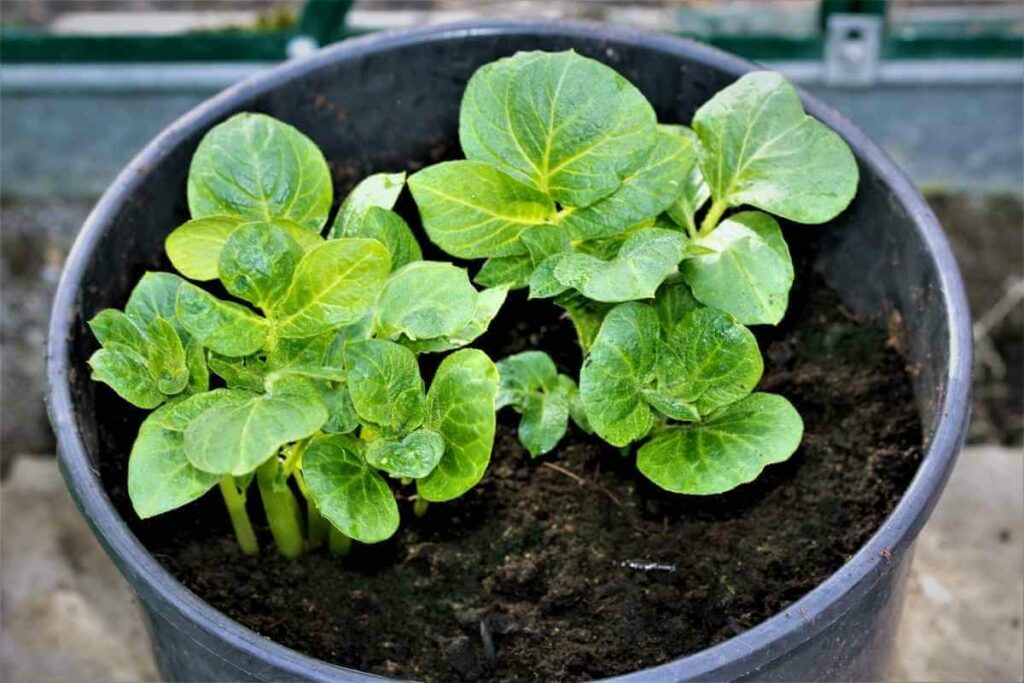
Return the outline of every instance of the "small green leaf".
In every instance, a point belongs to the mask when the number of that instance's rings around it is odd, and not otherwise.
[[[696,213],[701,209],[711,196],[711,191],[701,172],[699,164],[695,164],[684,178],[682,191],[673,203],[668,207],[667,212],[672,221],[692,235],[696,233],[698,227],[695,218]],[[695,150],[700,146],[699,140],[691,129],[679,125],[684,134],[693,138]]]
[[[209,388],[209,379],[210,373],[207,363],[206,352],[200,343],[194,339],[190,339],[185,346],[185,353],[188,372],[188,383],[186,388],[189,394],[197,394],[207,392]]]
[[[788,248],[778,224],[772,217],[760,212],[742,212],[729,217],[709,234],[695,241],[699,246],[709,249],[712,253],[692,257],[683,262],[682,271],[696,298],[704,304],[728,312],[745,324],[777,324],[784,316],[788,303],[788,294],[794,278],[794,271]]]
[[[369,207],[356,218],[346,222],[346,226],[337,237],[361,237],[375,239],[384,244],[390,254],[392,270],[412,262],[422,260],[422,253],[418,243],[411,229],[402,217],[396,213],[387,209],[378,207]]]
[[[267,355],[266,363],[268,370],[277,375],[295,374],[317,379],[335,381],[343,381],[346,377],[341,350],[344,343],[338,332],[333,330],[315,336],[300,338],[279,338],[277,345]]]
[[[330,239],[346,236],[354,236],[375,237],[361,232],[355,226],[359,223],[363,215],[370,209],[376,207],[388,210],[393,208],[405,184],[406,173],[378,173],[368,176],[358,183],[346,197],[341,204],[329,234]]]
[[[476,308],[478,294],[470,282],[465,270],[443,262],[418,261],[407,265],[394,272],[387,281],[376,309],[377,326],[381,336],[389,337],[406,336],[413,341],[448,336],[466,327],[472,321]]]
[[[187,282],[175,274],[160,272],[146,272],[131,293],[124,309],[125,314],[142,330],[155,318],[160,317],[176,323],[176,301],[179,287]],[[183,330],[177,325],[179,332]]]
[[[394,433],[404,433],[420,425],[424,419],[426,408],[426,398],[415,355],[410,350],[399,344],[389,341],[372,339],[347,345],[345,349],[345,362],[347,367],[349,392],[357,414],[364,420]]]
[[[525,287],[534,267],[532,260],[528,254],[521,254],[507,257],[492,257],[487,259],[473,279],[477,284],[487,287],[498,287],[506,284],[511,290]]]
[[[357,238],[342,238],[325,242],[307,252],[299,262],[290,286],[281,300],[275,305],[273,313],[276,330],[280,337],[304,337],[316,335],[357,321],[371,308],[381,292],[390,271],[390,258],[386,248],[377,240]]]
[[[170,322],[159,316],[151,321],[146,329],[146,356],[147,366],[152,377],[156,380],[159,389],[163,394],[172,395],[179,393],[185,389],[189,381],[189,370],[184,347],[178,334]]]
[[[444,453],[445,443],[441,435],[430,429],[420,428],[399,440],[379,439],[369,443],[365,452],[366,461],[374,467],[383,470],[393,477],[419,479],[428,475],[434,470]]]
[[[730,316],[714,309],[698,308],[686,314],[668,334],[659,354],[657,366],[657,393],[665,397],[682,401],[695,406],[700,415],[707,415],[719,408],[747,396],[760,380],[763,370],[763,363],[756,339],[749,329],[734,321]],[[695,419],[678,417],[670,413],[665,413],[677,419]]]
[[[165,250],[174,268],[191,280],[205,281],[213,280],[218,277],[218,260],[222,247],[232,232],[250,219],[242,216],[232,215],[215,215],[207,217],[190,220],[175,229],[165,240]]]
[[[210,370],[224,381],[229,389],[241,389],[254,392],[262,392],[264,388],[264,379],[267,369],[265,364],[253,356],[241,357],[228,357],[211,352],[207,361]]]
[[[400,342],[415,353],[433,353],[449,351],[470,344],[487,331],[490,324],[500,310],[506,299],[508,291],[508,286],[501,286],[487,289],[478,293],[473,317],[466,326],[449,335],[431,339],[417,340],[413,341],[403,337]]]
[[[131,451],[128,464],[128,493],[134,509],[141,519],[145,519],[173,510],[199,498],[217,483],[219,476],[196,469],[187,459],[184,447],[184,431],[193,419],[218,400],[221,390],[198,394],[187,399],[163,406],[149,416],[143,423]]]
[[[539,264],[552,255],[572,251],[572,242],[566,231],[554,225],[538,225],[524,229],[520,235],[520,239],[527,249],[534,264]]]
[[[628,238],[614,259],[606,261],[584,254],[576,253],[567,256],[558,263],[554,271],[555,277],[564,285],[573,287],[590,299],[603,302],[619,302],[653,297],[658,286],[671,274],[676,271],[684,255],[686,238],[678,232],[653,228],[647,228],[638,231]]]
[[[176,310],[178,319],[188,332],[207,348],[226,356],[244,356],[256,352],[264,346],[268,333],[267,321],[243,306],[232,302],[223,301],[194,285],[183,282],[178,293]]]
[[[192,159],[187,182],[188,203],[193,219],[225,215],[246,217],[269,222],[276,218],[290,219],[318,233],[324,226],[332,203],[331,175],[325,159],[315,143],[293,127],[263,114],[241,113],[214,127],[203,137]]]
[[[144,356],[130,347],[117,343],[108,343],[107,347],[96,351],[88,361],[91,371],[91,379],[107,384],[120,396],[130,403],[141,408],[152,409],[163,403],[166,397],[159,389],[155,380],[150,373]]]
[[[200,470],[217,474],[243,475],[253,471],[286,444],[312,435],[326,422],[328,415],[319,391],[311,381],[293,375],[270,382],[269,393],[259,394],[231,389],[221,393],[219,399],[194,419],[185,431],[185,448],[189,461]]]
[[[234,230],[223,244],[218,261],[218,276],[229,293],[267,310],[279,299],[288,288],[297,265],[303,255],[303,248],[284,231],[274,226],[260,223],[249,223]]]
[[[568,211],[559,223],[567,229],[575,240],[590,240],[623,232],[641,222],[655,217],[670,207],[682,191],[683,181],[695,166],[696,153],[692,139],[667,126],[659,126],[655,141],[643,163],[624,177],[620,186],[610,195],[587,207]]]
[[[438,163],[410,176],[409,186],[420,212],[424,228],[431,240],[447,253],[462,258],[505,256],[524,253],[526,249],[518,239],[523,229],[549,221],[555,213],[554,204],[546,195],[487,164],[468,160]]]
[[[495,433],[495,417],[494,402],[498,387],[498,373],[493,363],[484,353],[475,349],[463,349],[448,355],[438,368],[427,397],[428,404],[426,425],[441,434],[445,441],[445,453],[435,469],[427,477],[417,481],[418,494],[424,499],[433,502],[443,502],[462,495],[481,480],[489,462]]]
[[[127,315],[116,309],[103,309],[87,323],[101,345],[105,346],[112,343],[121,344],[135,350],[140,353],[145,353],[146,343],[142,330]]]
[[[614,446],[624,446],[645,436],[653,424],[653,416],[640,391],[653,379],[657,356],[658,320],[655,310],[649,305],[630,302],[615,307],[606,316],[585,360],[580,375],[580,393],[590,423],[597,434]]]
[[[721,410],[703,422],[671,427],[655,436],[638,450],[637,467],[646,476],[659,486],[669,491],[694,495],[706,495],[722,493],[755,479],[766,465],[785,461],[796,451],[802,437],[803,425],[800,416],[789,402],[780,396],[764,393],[755,393]]]
[[[397,529],[400,521],[398,507],[393,494],[385,479],[370,467],[359,452],[357,443],[345,435],[320,435],[312,440],[303,456],[303,477],[321,515],[348,537],[364,543],[376,543],[391,537]]]
[[[549,298],[560,295],[570,289],[570,286],[559,281],[556,274],[557,269],[562,262],[580,254],[575,254],[567,252],[553,254],[539,263],[528,278],[529,292],[529,299]],[[584,258],[593,258],[588,256]]]
[[[321,428],[324,432],[340,434],[347,434],[356,430],[359,426],[358,415],[357,415],[347,388],[343,385],[337,385],[330,388],[323,393],[324,401],[328,411],[328,420]]]
[[[587,352],[591,347],[598,333],[605,316],[614,307],[610,304],[602,303],[589,300],[576,291],[570,290],[559,296],[555,302],[564,309],[575,329],[578,341],[583,351]]]
[[[701,307],[681,275],[677,273],[665,280],[656,292],[654,304],[663,334],[666,335],[673,330],[678,322],[682,320],[687,313]]]
[[[641,163],[654,141],[656,128],[655,112],[641,93],[621,75],[599,62],[568,51],[559,53],[525,52],[482,66],[469,81],[461,105],[459,138],[468,159],[485,162],[546,194],[565,206],[586,206],[613,192],[627,173]]]
[[[700,167],[715,199],[732,207],[750,205],[799,223],[817,224],[831,220],[846,208],[854,196],[858,180],[858,168],[855,158],[842,138],[823,124],[805,114],[797,91],[779,73],[760,71],[747,74],[718,93],[698,109],[693,119],[693,127],[702,142],[699,158]]]
[[[567,377],[558,375],[555,364],[545,352],[527,351],[508,357],[497,363],[500,381],[495,407],[513,406],[522,416],[518,432],[520,441],[533,457],[547,453],[557,445],[567,430],[571,404],[576,390],[575,384]]]
[[[684,400],[677,397],[664,394],[655,389],[649,388],[641,389],[641,394],[648,404],[659,412],[674,420],[685,421],[700,421],[701,414],[693,402]]]

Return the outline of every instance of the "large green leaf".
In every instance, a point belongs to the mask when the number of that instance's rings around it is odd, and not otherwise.
[[[696,298],[706,305],[726,311],[745,324],[777,324],[784,316],[788,303],[788,294],[794,278],[794,270],[789,251],[778,224],[772,217],[760,212],[742,212],[727,218],[709,234],[698,238],[695,243],[711,252],[689,258],[683,263],[682,271]]]
[[[671,126],[660,126],[655,141],[643,163],[624,177],[618,189],[608,196],[589,206],[578,209],[569,209],[558,223],[570,231],[573,238],[579,240],[590,240],[622,232],[646,220],[653,218],[670,207],[681,193],[686,179],[695,165],[696,154],[693,140]]]
[[[113,341],[92,355],[88,361],[91,371],[91,379],[107,384],[120,396],[130,403],[141,408],[152,409],[163,403],[166,397],[159,389],[156,381],[149,372],[146,358],[135,349]]]
[[[217,474],[243,475],[253,471],[286,444],[313,435],[328,418],[327,411],[318,389],[310,380],[290,376],[269,382],[269,393],[259,394],[231,389],[219,394],[219,398],[191,422],[185,432],[185,447],[189,461],[200,470]]]
[[[426,399],[417,361],[413,352],[401,345],[390,341],[371,339],[350,344],[345,347],[345,360],[349,393],[356,411],[363,420],[383,428],[391,433],[404,433],[420,425],[424,420],[426,408]]]
[[[627,239],[613,260],[607,261],[582,253],[574,253],[561,258],[554,269],[554,276],[563,285],[575,288],[588,298],[596,301],[612,303],[653,297],[659,285],[676,270],[685,253],[686,239],[680,232],[655,228],[646,228],[637,231]]]
[[[797,91],[779,73],[760,71],[745,75],[710,99],[694,114],[693,127],[702,142],[699,163],[715,200],[731,206],[751,205],[796,222],[813,224],[827,222],[845,209],[854,196],[858,180],[857,163],[846,143],[825,125],[805,114]]]
[[[274,226],[258,223],[249,223],[234,230],[223,244],[218,261],[218,276],[229,293],[267,310],[279,299],[288,288],[297,265],[303,256],[303,248],[284,231]]]
[[[303,337],[316,335],[357,321],[371,308],[382,290],[390,270],[390,258],[385,246],[376,240],[359,238],[342,238],[328,241],[308,251],[300,260],[289,288],[283,297],[274,307],[273,314],[277,334],[282,337]]]
[[[359,233],[354,227],[368,210],[375,207],[389,210],[393,208],[404,186],[406,175],[403,171],[398,173],[378,173],[368,176],[359,182],[345,198],[340,206],[329,234],[331,239],[343,236],[373,236]]]
[[[188,221],[174,230],[165,241],[165,250],[173,266],[187,278],[202,281],[215,280],[218,276],[218,261],[222,247],[232,232],[241,225],[252,219],[236,215],[214,215]]]
[[[177,318],[189,333],[207,348],[226,356],[244,356],[254,353],[263,347],[267,339],[269,327],[266,320],[243,306],[232,302],[223,301],[196,286],[189,283],[183,283],[179,289],[176,308]]]
[[[420,428],[400,439],[392,439],[384,438],[371,441],[366,448],[365,455],[367,462],[374,467],[383,470],[393,477],[403,477],[417,479],[427,476],[437,465],[444,453],[445,443],[441,435],[430,429]]]
[[[512,405],[522,416],[518,431],[520,441],[533,457],[550,452],[559,442],[567,430],[571,406],[576,397],[576,387],[570,378],[559,375],[554,363],[546,353],[538,351],[527,351],[508,357],[496,363],[500,378],[499,390],[495,405],[496,409]]]
[[[659,433],[638,449],[637,468],[659,486],[669,491],[694,495],[706,495],[724,492],[755,479],[766,465],[786,460],[796,451],[802,437],[803,425],[800,416],[789,402],[781,396],[764,393],[756,393],[730,405],[702,422],[670,427]]]
[[[422,259],[422,253],[418,243],[411,229],[402,217],[389,209],[372,206],[353,219],[347,221],[337,237],[361,237],[375,239],[384,244],[390,254],[392,270],[407,264]]]
[[[462,148],[469,159],[485,162],[550,196],[554,200],[566,206],[587,206],[616,190],[622,178],[642,162],[655,139],[656,125],[655,113],[642,94],[620,74],[598,62],[569,51],[557,53],[526,52],[482,66],[470,80],[462,100],[459,131]]]
[[[761,379],[763,364],[756,338],[748,329],[720,311],[707,308],[699,308],[689,312],[669,332],[659,354],[657,366],[657,394],[694,405],[699,415],[707,415],[719,408],[747,396]]]
[[[192,158],[187,183],[188,204],[193,218],[227,215],[270,221],[276,218],[286,218],[318,232],[325,224],[332,200],[331,176],[327,163],[316,144],[292,126],[262,114],[241,113],[216,126],[205,135]]]
[[[346,436],[333,434],[314,437],[303,455],[303,478],[321,515],[348,537],[364,543],[376,543],[391,537],[397,529],[400,521],[398,508],[393,493],[384,478],[370,467],[359,451],[358,442]]]
[[[445,452],[437,466],[427,477],[417,481],[418,494],[426,501],[443,502],[460,496],[481,480],[489,462],[495,433],[495,417],[494,402],[498,387],[498,373],[493,363],[483,352],[475,349],[463,349],[450,354],[439,366],[429,390],[426,425],[441,434],[445,441]]]
[[[466,327],[472,320],[476,311],[478,293],[472,285],[465,270],[443,262],[418,261],[407,265],[394,272],[388,280],[376,308],[376,321],[380,336],[395,338],[402,334],[413,341],[448,336]]]
[[[217,483],[219,475],[200,471],[187,460],[184,445],[184,431],[194,418],[218,401],[225,389],[204,393],[159,408],[144,421],[131,451],[128,464],[128,494],[136,513],[144,519],[178,508],[200,497]]]
[[[550,221],[555,213],[554,203],[542,192],[509,176],[490,165],[476,161],[460,160],[432,165],[412,175],[409,180],[409,186],[419,209],[424,228],[431,240],[447,253],[460,258],[471,258],[513,255],[526,252],[518,237],[524,228]]]
[[[185,349],[179,336],[172,324],[162,317],[158,316],[151,321],[145,330],[146,340],[145,355],[150,374],[156,380],[158,389],[165,394],[171,395],[179,393],[185,389],[189,381],[189,370],[185,353]]]
[[[597,434],[614,446],[624,446],[646,435],[653,424],[653,414],[641,395],[642,389],[653,380],[656,363],[659,326],[657,314],[652,306],[633,302],[618,305],[607,314],[584,362],[580,375],[580,392],[588,420]]]

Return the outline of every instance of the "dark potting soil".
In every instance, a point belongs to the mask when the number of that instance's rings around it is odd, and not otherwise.
[[[103,387],[97,387],[97,408],[105,454],[102,473],[112,496],[147,547],[182,582],[216,608],[268,638],[326,661],[378,674],[434,681],[582,680],[643,669],[691,653],[738,634],[787,607],[838,569],[883,522],[912,478],[921,457],[921,432],[896,328],[886,331],[857,320],[810,269],[808,254],[797,254],[800,273],[786,320],[779,328],[758,330],[767,368],[759,389],[786,395],[802,414],[807,429],[801,447],[788,462],[769,467],[758,480],[721,496],[689,497],[665,493],[639,476],[632,459],[573,428],[556,452],[532,461],[516,440],[514,413],[501,413],[492,462],[482,483],[456,502],[432,506],[423,519],[413,517],[409,501],[402,500],[402,527],[392,540],[373,546],[358,546],[343,560],[318,549],[293,562],[276,556],[265,528],[260,528],[263,551],[258,557],[244,557],[237,549],[219,498],[213,494],[175,513],[141,523],[129,509],[124,489],[127,456],[139,417]],[[573,376],[580,362],[571,327],[550,304],[515,297],[480,344],[495,358],[528,348],[545,349]],[[251,505],[254,522],[263,524],[258,504]]]

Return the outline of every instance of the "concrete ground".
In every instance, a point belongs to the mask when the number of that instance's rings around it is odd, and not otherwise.
[[[157,680],[145,630],[133,595],[107,558],[68,497],[52,458],[20,457],[0,489],[3,570],[0,574],[0,680],[10,683],[129,681]],[[1024,672],[1024,455],[1016,448],[977,446],[966,449],[934,514],[918,542],[891,681],[1022,681]]]

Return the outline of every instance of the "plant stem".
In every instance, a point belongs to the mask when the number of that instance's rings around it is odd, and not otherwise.
[[[315,502],[305,483],[301,470],[297,470],[294,474],[295,479],[299,489],[306,502],[307,526],[307,540],[310,548],[319,547],[327,541],[331,524],[319,512]]]
[[[246,507],[246,498],[244,493],[239,492],[231,475],[227,475],[219,481],[219,487],[229,515],[238,545],[244,554],[253,555],[258,553],[258,544]]]
[[[429,506],[429,502],[422,498],[417,498],[414,502],[413,512],[416,517],[420,518],[424,517],[427,512]]]
[[[276,455],[257,469],[257,480],[267,519],[278,550],[284,557],[295,558],[303,552],[303,535],[301,523],[301,513],[295,496],[287,486],[275,488],[274,483],[280,468]]]
[[[352,540],[342,532],[335,527],[331,526],[329,534],[329,549],[331,554],[335,556],[345,556],[349,554],[352,544]]]
[[[708,210],[701,224],[699,235],[704,236],[708,235],[717,225],[728,206],[724,201],[714,200]]]

